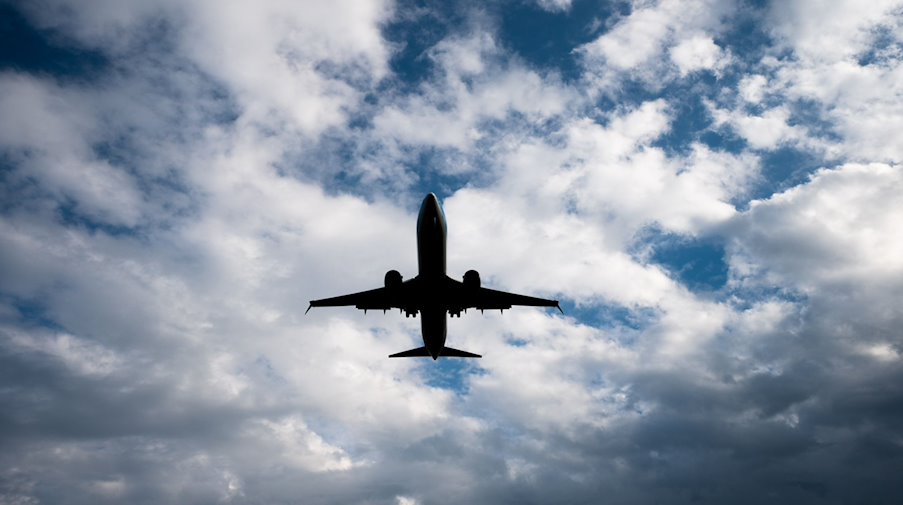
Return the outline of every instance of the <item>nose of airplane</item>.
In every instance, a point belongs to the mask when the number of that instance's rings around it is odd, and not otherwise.
[[[428,212],[431,214],[438,214],[439,208],[439,203],[438,199],[435,194],[431,192],[424,199],[421,208],[421,213]]]

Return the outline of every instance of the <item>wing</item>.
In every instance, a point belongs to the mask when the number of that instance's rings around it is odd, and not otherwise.
[[[388,299],[387,288],[384,287],[371,290],[319,300],[312,300],[308,309],[315,307],[349,306],[353,305],[360,309],[375,309],[392,308]]]
[[[478,309],[507,309],[514,305],[527,306],[553,307],[561,309],[558,301],[505,292],[487,288],[479,287],[472,296],[472,303],[467,305],[468,308],[472,307]]]
[[[307,311],[314,307],[354,306],[358,309],[367,310],[388,310],[394,308],[402,308],[404,300],[406,299],[405,294],[408,290],[406,284],[393,288],[389,288],[383,287],[361,292],[329,298],[311,301]]]
[[[497,310],[508,309],[515,305],[524,306],[554,307],[562,310],[557,300],[545,299],[512,293],[481,287],[471,287],[453,279],[449,279],[455,284],[451,290],[454,294],[453,305],[460,309],[473,308],[481,310]]]

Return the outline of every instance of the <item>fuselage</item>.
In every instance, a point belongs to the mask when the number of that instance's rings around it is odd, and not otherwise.
[[[424,296],[419,305],[421,320],[422,337],[425,345],[434,359],[438,356],[445,344],[447,333],[446,307],[441,293],[435,291],[441,291],[446,275],[446,244],[447,228],[444,213],[436,196],[430,192],[423,201],[417,223],[418,274],[417,281],[425,292],[433,291],[429,296]]]

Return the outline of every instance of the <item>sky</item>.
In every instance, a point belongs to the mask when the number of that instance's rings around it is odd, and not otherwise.
[[[903,491],[903,186],[903,4],[898,0],[640,0],[362,1],[0,0],[0,503],[360,504],[643,503],[898,503]],[[448,345],[484,355],[481,360],[386,359],[388,354],[420,346],[419,320],[343,307],[305,311],[308,301],[381,286],[386,270],[416,276],[415,215],[426,192],[440,196],[448,219],[448,275],[478,269],[485,286],[560,300],[565,312],[532,308],[463,316],[449,321]]]

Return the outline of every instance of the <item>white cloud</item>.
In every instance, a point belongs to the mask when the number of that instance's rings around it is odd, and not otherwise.
[[[892,133],[902,127],[903,110],[897,98],[901,92],[903,66],[898,58],[887,65],[861,65],[851,62],[839,62],[828,64],[790,64],[780,70],[779,77],[782,89],[792,97],[815,101],[820,104],[826,117],[842,136],[842,149],[852,160],[863,161],[873,160],[888,162],[903,159],[903,154]]]
[[[826,122],[841,136],[840,145],[830,148],[835,155],[842,151],[847,160],[863,162],[873,161],[896,162],[903,156],[891,133],[903,127],[899,120],[903,115],[899,101],[902,66],[900,55],[881,46],[895,47],[900,45],[899,27],[903,19],[903,5],[897,0],[871,2],[867,5],[852,1],[829,2],[802,0],[771,5],[772,32],[780,46],[792,50],[793,58],[778,60],[766,59],[777,75],[768,81],[770,90],[789,99],[816,103]],[[884,58],[859,60],[869,51],[884,54]]]
[[[608,65],[618,69],[627,69],[632,68],[647,61],[658,53],[668,32],[668,25],[671,20],[667,14],[661,9],[650,7],[636,10],[609,32],[583,47],[583,51],[590,57],[603,57]]]
[[[881,0],[865,3],[849,0],[834,1],[820,0],[795,0],[770,4],[769,14],[773,33],[788,44],[802,59],[815,62],[831,62],[847,60],[866,48],[871,41],[873,27],[889,20],[887,15],[900,14],[899,10],[903,5],[899,0]]]
[[[493,39],[486,35],[477,34],[470,37],[445,39],[430,50],[429,54],[439,67],[434,80],[423,85],[417,94],[404,97],[381,110],[374,119],[375,134],[379,139],[391,138],[401,143],[422,146],[450,147],[469,152],[476,141],[484,136],[482,123],[486,121],[506,121],[511,114],[523,114],[526,120],[515,120],[516,126],[538,124],[564,113],[576,98],[574,91],[557,81],[554,76],[544,75],[524,67],[516,62],[500,65],[498,61],[503,55]]]
[[[636,2],[632,11],[595,40],[580,47],[577,51],[584,57],[584,64],[595,86],[604,90],[617,87],[618,77],[626,75],[632,78],[642,78],[649,86],[657,87],[674,78],[660,59],[667,53],[679,68],[681,77],[697,69],[717,70],[728,63],[730,57],[711,40],[724,28],[724,19],[731,11],[734,2],[719,2],[708,0],[679,1],[675,0],[663,0],[656,2]]]
[[[101,222],[117,225],[134,226],[139,221],[143,208],[142,197],[133,179],[123,167],[116,167],[95,155],[92,145],[100,139],[99,119],[87,108],[93,95],[77,89],[63,88],[50,81],[8,73],[0,75],[0,146],[13,153],[23,167],[10,177],[21,184],[30,177],[37,178],[45,191],[50,191],[60,200],[71,200],[80,211]]]
[[[441,40],[426,52],[429,57],[440,65],[441,69],[449,83],[453,85],[463,77],[470,77],[485,73],[492,65],[492,61],[485,61],[500,55],[500,50],[492,34],[478,31],[466,37],[452,37]]]
[[[886,363],[900,360],[901,356],[900,352],[890,343],[879,343],[881,344],[865,345],[861,347],[861,352],[866,355],[873,358],[877,361]]]
[[[734,211],[728,200],[742,192],[757,170],[756,162],[748,157],[717,153],[697,144],[685,159],[669,159],[663,151],[648,145],[670,128],[670,115],[666,101],[659,100],[645,103],[636,109],[614,116],[606,127],[584,119],[572,122],[566,129],[568,142],[559,163],[573,183],[557,197],[572,198],[580,210],[624,222],[620,231],[613,227],[607,230],[609,237],[613,232],[622,244],[641,227],[655,222],[679,232],[696,232],[701,228],[729,217]],[[539,166],[533,166],[540,179],[543,172]]]
[[[287,462],[293,467],[318,472],[341,470],[347,470],[363,462],[355,462],[341,449],[325,442],[322,438],[315,433],[311,432],[304,422],[296,417],[290,417],[279,421],[263,420],[255,428],[264,432],[257,436],[258,440],[265,440],[269,442],[269,447],[263,449],[268,457]]]
[[[319,2],[288,2],[281,0],[258,2],[253,5],[231,2],[198,1],[184,4],[167,0],[151,2],[101,2],[90,9],[68,0],[47,0],[29,7],[28,11],[38,24],[57,29],[93,47],[101,48],[120,58],[136,58],[142,54],[147,38],[165,37],[184,57],[227,86],[229,92],[237,101],[243,118],[271,129],[291,129],[314,136],[327,128],[344,123],[347,109],[361,98],[354,86],[362,81],[371,83],[386,75],[389,50],[380,33],[380,25],[391,13],[391,4],[379,1],[368,2],[338,1],[326,5]]]
[[[718,71],[729,63],[729,57],[710,37],[694,36],[680,42],[671,48],[670,55],[672,60],[678,67],[682,77],[697,70],[707,70]]]
[[[903,242],[894,230],[903,215],[897,196],[902,188],[899,167],[875,163],[867,165],[852,164],[818,172],[808,184],[785,191],[765,201],[753,202],[749,211],[738,219],[740,243],[745,251],[754,255],[769,275],[778,275],[782,284],[789,282],[810,293],[843,285],[867,284],[878,287],[888,281],[892,286],[903,270]]]
[[[740,81],[739,88],[740,96],[747,102],[755,104],[761,102],[764,97],[767,86],[767,77],[760,75],[752,75],[744,78]]]
[[[8,327],[0,331],[7,340],[6,345],[17,348],[21,351],[41,353],[59,360],[68,368],[78,375],[103,377],[123,367],[124,360],[120,356],[101,345],[67,334],[53,334],[49,332],[41,331],[24,332],[15,328]]]
[[[758,115],[748,113],[741,109],[730,111],[725,110],[711,109],[716,125],[730,125],[755,149],[775,149],[783,145],[794,144],[806,140],[808,136],[803,128],[790,125],[790,112],[786,106],[779,106],[766,110]]]
[[[570,9],[573,0],[537,0],[537,2],[541,8],[553,12],[566,11]]]
[[[192,21],[180,36],[185,52],[206,71],[226,82],[237,97],[248,120],[280,127],[295,127],[306,133],[315,134],[345,121],[345,108],[352,105],[361,97],[345,79],[355,80],[357,73],[366,79],[378,79],[385,74],[388,51],[379,33],[379,25],[389,13],[389,7],[379,2],[332,2],[327,6],[317,2],[303,3],[274,1],[250,5],[215,2],[190,3],[186,10]],[[317,67],[324,64],[336,65],[339,75],[330,75]]]

